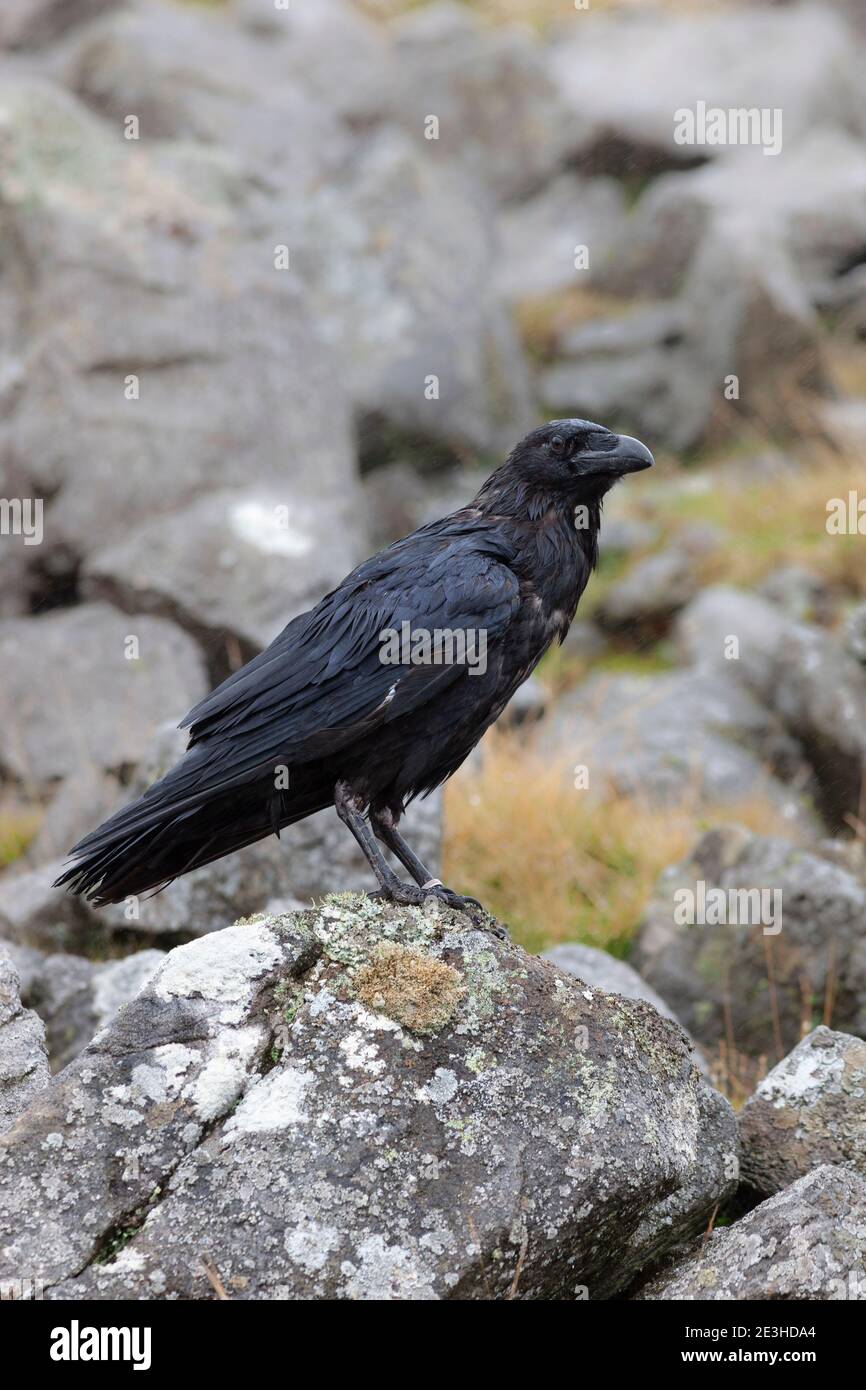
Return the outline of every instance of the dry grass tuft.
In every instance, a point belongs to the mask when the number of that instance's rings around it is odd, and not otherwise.
[[[508,923],[516,939],[533,952],[561,941],[576,940],[622,953],[639,923],[661,870],[684,857],[704,830],[721,821],[736,821],[762,833],[792,836],[791,824],[774,805],[756,796],[717,808],[701,805],[698,786],[680,805],[662,810],[645,799],[609,791],[603,795],[574,789],[569,759],[544,756],[526,732],[493,729],[483,743],[483,764],[458,774],[447,786],[442,878],[458,891],[478,897],[491,912]]]

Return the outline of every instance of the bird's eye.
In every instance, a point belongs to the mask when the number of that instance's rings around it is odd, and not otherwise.
[[[562,455],[565,451],[566,443],[563,437],[559,435],[554,435],[550,441],[549,445],[551,452],[558,455]]]

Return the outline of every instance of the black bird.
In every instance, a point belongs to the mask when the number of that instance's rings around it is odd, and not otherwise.
[[[564,419],[533,429],[490,476],[469,505],[412,533],[361,564],[312,610],[293,619],[267,649],[231,676],[187,715],[189,749],[168,774],[78,843],[58,883],[102,906],[144,893],[333,804],[365,854],[385,896],[401,903],[418,903],[431,893],[456,908],[468,903],[431,875],[399,833],[397,823],[408,801],[435,788],[456,771],[552,642],[564,639],[597,558],[602,497],[621,476],[652,466],[652,455],[642,443],[582,419]],[[382,855],[377,840],[393,852],[415,882],[403,882]]]

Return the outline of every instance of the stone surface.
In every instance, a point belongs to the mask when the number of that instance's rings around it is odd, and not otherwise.
[[[118,4],[120,0],[4,0],[0,21],[0,49],[7,47],[14,50],[24,48],[39,47],[60,36],[73,27]]]
[[[710,1048],[722,1039],[749,1056],[779,1057],[777,1034],[785,1051],[800,1039],[803,1016],[819,1019],[829,998],[832,1002],[832,1026],[866,1035],[866,889],[860,876],[820,854],[806,851],[784,840],[754,834],[738,826],[726,826],[705,832],[688,858],[663,873],[634,942],[631,960],[644,978],[665,997],[691,1035]],[[698,885],[723,891],[728,921],[689,924],[686,916],[689,899],[675,895],[689,891],[697,903]],[[757,890],[767,895],[761,904],[741,902],[739,890]]]
[[[9,1129],[20,1114],[48,1083],[48,1068],[45,1045],[45,1031],[38,1015],[22,1007],[19,990],[20,984],[18,971],[0,942],[0,1135]]]
[[[643,1000],[657,1010],[660,1014],[681,1026],[674,1012],[661,996],[627,963],[598,948],[578,943],[567,942],[542,952],[542,957],[561,969],[583,980],[591,986],[632,999]],[[701,1071],[706,1072],[706,1063],[697,1047],[694,1052],[695,1063]]]
[[[768,798],[795,824],[813,824],[796,791],[784,785],[802,767],[802,755],[778,719],[733,678],[702,671],[685,670],[655,675],[621,675],[601,672],[560,698],[544,728],[545,746],[553,750],[567,749],[570,762],[584,762],[590,771],[590,789],[612,785],[627,794],[637,794],[660,804],[682,804],[685,796],[695,803],[734,803],[754,795]]]
[[[510,317],[496,289],[497,242],[493,211],[487,191],[460,166],[439,166],[401,130],[389,126],[373,131],[335,179],[316,188],[304,199],[277,199],[270,211],[273,239],[297,245],[296,273],[309,292],[320,331],[338,359],[340,376],[369,437],[379,432],[378,448],[383,452],[396,430],[464,454],[477,450],[499,452],[512,446],[534,423],[528,369]]]
[[[0,667],[5,673],[0,695],[0,769],[29,788],[49,785],[88,765],[116,772],[138,762],[158,721],[179,717],[207,692],[208,685],[198,646],[172,623],[140,614],[125,616],[102,602],[55,610],[40,617],[0,621]],[[137,638],[137,655],[128,642]]]
[[[642,12],[636,8],[582,13],[573,18],[550,50],[551,69],[575,118],[573,153],[596,168],[616,172],[689,163],[697,158],[723,160],[734,154],[750,161],[766,180],[773,165],[783,162],[788,147],[821,126],[866,133],[866,120],[859,97],[858,57],[845,24],[825,7],[805,3],[785,12],[762,5],[736,15],[724,10]],[[764,156],[760,148],[680,144],[674,139],[676,110],[695,107],[699,100],[708,107],[783,109],[782,155]],[[617,53],[617,82],[609,80],[610,53]]]
[[[87,30],[87,40],[119,85],[123,100],[102,120],[57,85],[30,77],[7,82],[3,92],[4,159],[0,179],[8,332],[2,441],[6,463],[23,494],[45,499],[44,541],[27,552],[26,560],[73,582],[80,557],[112,547],[154,515],[163,517],[223,487],[276,491],[294,514],[305,502],[316,503],[324,531],[360,526],[349,401],[297,274],[276,269],[276,247],[286,239],[267,230],[257,209],[262,194],[252,168],[230,149],[188,145],[195,135],[150,124],[144,50],[119,66],[113,38]],[[113,25],[147,23],[164,58],[183,52],[183,71],[174,79],[185,100],[203,89],[191,78],[190,63],[208,60],[205,39],[221,28],[213,16],[149,5],[106,21]],[[261,131],[285,153],[331,147],[318,128],[311,139],[286,139],[279,96],[292,88],[282,81],[270,89],[277,108],[257,109]],[[234,73],[242,36],[231,27],[220,50]],[[165,15],[190,33],[174,51],[161,24]],[[139,142],[123,139],[123,119],[130,110],[139,115],[142,134]],[[228,101],[231,132],[244,128],[242,101]],[[231,574],[217,565],[212,584],[230,587]],[[171,110],[158,84],[153,105],[164,114]],[[202,138],[217,142],[220,131],[203,123]],[[302,184],[320,171],[318,165],[296,175]],[[103,79],[87,68],[100,92]]]
[[[790,621],[781,609],[761,598],[722,587],[704,590],[678,620],[677,635],[682,652],[709,676],[726,670],[768,706],[806,754],[815,775],[815,792],[820,810],[834,830],[847,826],[846,815],[858,813],[866,754],[866,672],[833,635],[812,625]]]
[[[22,978],[22,997],[38,1014],[45,1026],[48,1052],[52,1070],[56,1071],[66,1066],[138,991],[147,982],[163,959],[164,953],[157,950],[143,950],[117,960],[97,962],[62,953],[47,956],[27,968],[26,983]]]
[[[731,1227],[714,1231],[709,1240],[684,1261],[654,1279],[636,1295],[642,1299],[689,1300],[866,1300],[866,1180],[851,1169],[824,1165],[761,1204]]]
[[[591,990],[434,902],[425,909],[393,909],[356,895],[337,895],[309,913],[254,920],[172,951],[147,985],[48,1088],[0,1147],[0,1278],[25,1266],[45,1282],[48,1298],[212,1298],[215,1279],[230,1298],[491,1299],[611,1295],[631,1281],[638,1270],[705,1225],[710,1209],[732,1188],[736,1139],[732,1111],[693,1068],[683,1033],[645,1005]]]
[[[281,489],[213,491],[166,517],[153,518],[91,556],[84,568],[83,585],[85,592],[110,601],[128,612],[149,612],[174,619],[207,647],[218,650],[230,639],[236,639],[245,658],[264,648],[294,616],[309,609],[366,556],[362,527],[358,523],[358,498],[352,489],[342,496],[297,496],[290,474]]]
[[[763,1194],[771,1195],[822,1164],[849,1164],[866,1176],[866,1041],[820,1026],[812,1031],[763,1079],[738,1116],[741,1145],[741,1171],[745,1184]]]
[[[625,212],[624,195],[614,179],[583,180],[571,172],[555,178],[532,197],[505,206],[498,221],[501,243],[497,268],[497,283],[502,294],[513,303],[556,294],[592,283],[593,273],[607,265],[619,244]],[[586,247],[587,268],[577,269],[575,263],[579,248]]]
[[[643,631],[657,635],[666,630],[675,614],[684,607],[695,594],[698,582],[693,559],[684,548],[672,547],[647,557],[633,565],[626,574],[606,591],[595,612],[595,618],[601,627],[610,631]]]
[[[461,162],[476,179],[490,187],[498,198],[511,199],[527,197],[554,174],[566,155],[569,138],[570,114],[548,72],[544,46],[526,25],[487,26],[469,7],[454,3],[436,3],[411,10],[391,25],[397,55],[391,79],[398,92],[397,113],[430,159],[449,166]],[[438,117],[437,139],[424,138],[430,114]]]

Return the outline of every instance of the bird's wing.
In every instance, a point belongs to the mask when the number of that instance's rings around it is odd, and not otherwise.
[[[382,633],[408,622],[413,630],[484,630],[488,644],[506,630],[519,604],[519,581],[507,562],[510,552],[506,541],[474,525],[451,522],[424,528],[363,564],[310,612],[292,621],[263,653],[196,706],[183,722],[191,729],[190,749],[230,751],[231,766],[224,769],[233,780],[243,780],[275,759],[300,763],[337,751],[357,737],[395,719],[433,698],[444,686],[467,676],[467,665],[393,665],[382,661]]]

